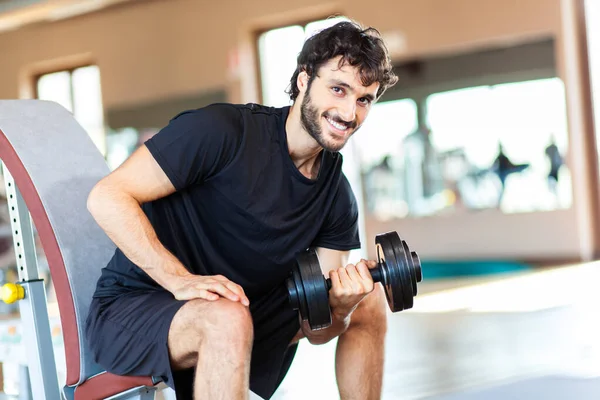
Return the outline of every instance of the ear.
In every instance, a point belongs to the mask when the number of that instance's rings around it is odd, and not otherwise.
[[[297,85],[300,93],[305,93],[305,92],[307,88],[310,77],[306,71],[307,70],[303,70],[298,74],[297,81]]]

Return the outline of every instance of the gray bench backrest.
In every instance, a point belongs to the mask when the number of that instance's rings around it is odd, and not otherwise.
[[[87,196],[94,185],[110,171],[106,162],[83,128],[76,122],[71,113],[56,103],[36,100],[0,100],[0,157],[12,175],[26,202],[37,230],[48,262],[58,301],[65,346],[67,370],[67,385],[76,385],[102,370],[91,359],[83,332],[84,323],[100,271],[114,253],[115,246],[98,226],[87,210]]]

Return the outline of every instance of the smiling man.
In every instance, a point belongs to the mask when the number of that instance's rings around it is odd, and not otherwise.
[[[347,264],[349,250],[361,247],[358,235],[358,208],[349,184],[342,171],[342,157],[338,152],[363,123],[374,101],[396,81],[386,49],[376,30],[345,21],[308,38],[299,56],[289,92],[293,106],[278,108],[256,105],[217,104],[180,113],[124,163],[95,186],[87,199],[89,211],[118,247],[98,281],[87,322],[86,335],[98,364],[117,375],[158,375],[176,391],[178,399],[247,399],[249,388],[266,399],[272,396],[289,368],[301,338],[318,345],[339,336],[336,358],[336,373],[341,399],[379,399],[381,392],[387,304],[381,286],[373,283],[368,268],[374,267],[374,260]],[[333,280],[329,298],[334,323],[327,329],[312,331],[290,307],[285,283],[298,252],[316,246],[324,273]]]

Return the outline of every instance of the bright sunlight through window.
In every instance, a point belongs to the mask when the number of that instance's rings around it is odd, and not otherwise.
[[[91,65],[74,69],[45,74],[39,77],[37,84],[37,99],[57,102],[71,112],[86,131],[102,154],[106,154],[106,147],[99,67]]]

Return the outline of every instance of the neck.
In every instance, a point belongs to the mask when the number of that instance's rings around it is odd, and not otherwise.
[[[301,122],[300,113],[301,115],[300,104],[297,100],[291,108],[285,126],[289,153],[292,160],[295,165],[302,174],[310,179],[315,179],[318,173],[320,165],[320,159],[319,155],[323,149],[309,133],[304,128]]]

